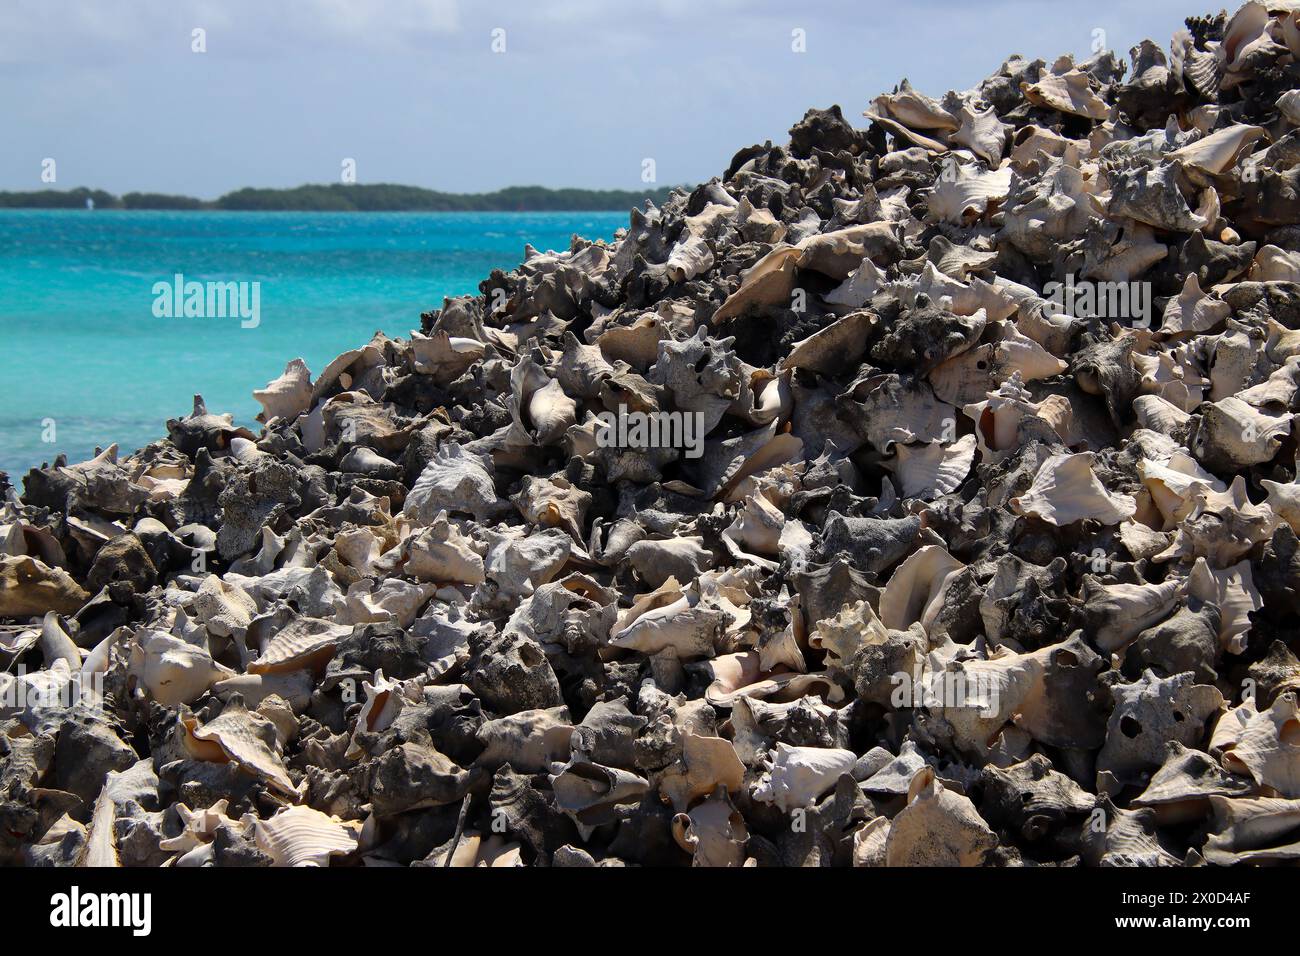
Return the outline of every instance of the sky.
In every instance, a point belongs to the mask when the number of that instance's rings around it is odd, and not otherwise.
[[[345,160],[353,160],[358,182],[396,182],[455,192],[487,191],[511,185],[635,189],[650,158],[656,185],[702,182],[723,171],[737,148],[769,139],[782,143],[807,108],[838,104],[857,126],[872,98],[905,78],[930,95],[973,87],[1013,52],[1050,61],[1064,52],[1087,58],[1097,35],[1122,55],[1145,36],[1165,47],[1186,16],[1210,11],[1186,0],[891,0],[190,0],[0,0],[0,190],[91,187],[185,194],[207,199],[244,186],[279,187],[340,180]],[[53,158],[54,184],[41,181]]]

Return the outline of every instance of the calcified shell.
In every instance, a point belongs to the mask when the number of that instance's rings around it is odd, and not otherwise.
[[[895,445],[897,462],[894,466],[900,485],[900,493],[905,497],[918,497],[929,500],[947,494],[957,489],[965,479],[975,458],[976,438],[972,435],[967,435],[948,445],[941,442],[933,442],[922,445]]]

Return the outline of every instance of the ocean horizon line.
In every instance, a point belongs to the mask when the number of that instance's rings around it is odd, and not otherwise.
[[[649,201],[661,206],[676,189],[692,189],[687,183],[641,189],[591,189],[579,187],[511,186],[489,192],[455,193],[393,183],[309,183],[294,187],[243,187],[209,200],[178,194],[131,191],[120,195],[90,187],[0,192],[0,209],[58,209],[134,211],[348,212],[552,212],[625,211]]]

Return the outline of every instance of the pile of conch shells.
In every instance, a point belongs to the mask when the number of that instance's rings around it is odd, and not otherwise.
[[[196,404],[150,447],[32,470],[0,511],[0,861],[50,866],[1216,865],[1300,859],[1300,662],[1296,658],[1300,488],[1295,469],[1300,380],[1300,2],[1281,0],[1188,21],[1167,50],[1151,42],[1083,62],[1010,59],[975,88],[934,100],[904,84],[873,102],[860,129],[835,109],[809,111],[784,146],[745,147],[720,178],[633,214],[616,238],[538,253],[428,314],[408,341],[379,335],[313,374],[297,359],[261,391],[260,435]],[[695,423],[665,447],[609,439],[602,413]]]

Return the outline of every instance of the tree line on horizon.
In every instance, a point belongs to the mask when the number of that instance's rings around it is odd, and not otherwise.
[[[456,194],[397,184],[339,184],[309,184],[292,188],[243,188],[209,201],[186,196],[136,192],[128,192],[119,197],[105,191],[85,188],[20,192],[0,192],[0,208],[85,208],[89,198],[97,209],[271,211],[384,212],[409,211],[438,212],[473,211],[624,211],[650,200],[661,206],[675,187],[661,187],[642,191],[514,186],[488,193]]]

